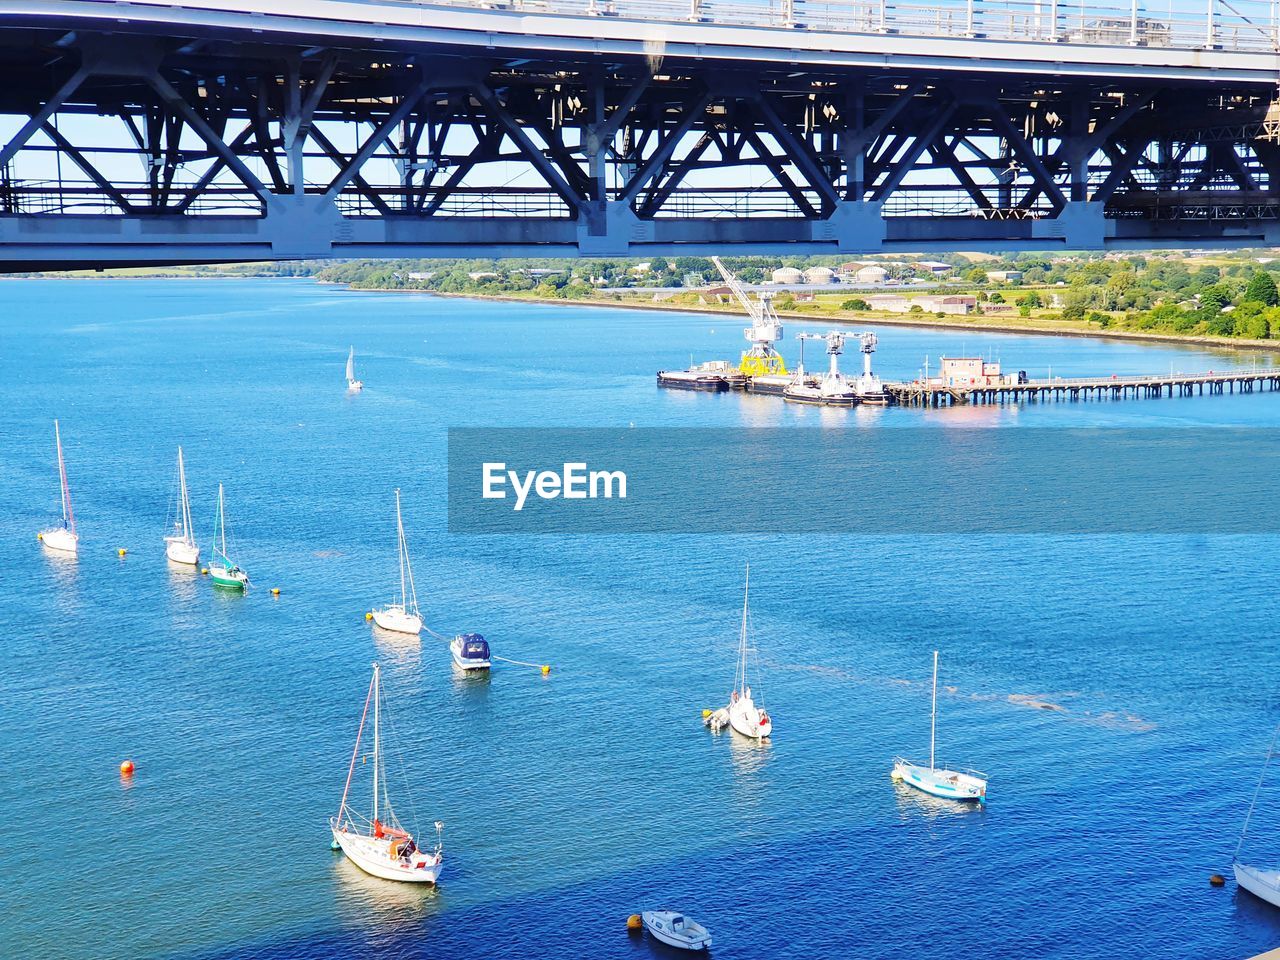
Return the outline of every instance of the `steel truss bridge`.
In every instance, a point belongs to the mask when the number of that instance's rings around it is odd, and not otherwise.
[[[720,252],[850,253],[940,249],[1081,249],[1280,244],[1280,39],[1274,0],[1171,0],[1157,12],[1137,0],[1115,9],[1042,0],[832,0],[502,0],[422,3],[415,0],[0,0],[0,270],[360,256],[633,256]]]

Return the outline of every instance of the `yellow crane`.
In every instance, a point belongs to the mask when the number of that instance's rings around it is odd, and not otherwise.
[[[752,326],[744,330],[744,336],[752,346],[741,354],[740,371],[746,376],[784,375],[788,373],[784,360],[772,345],[783,338],[783,325],[772,304],[772,294],[767,292],[758,292],[756,301],[751,299],[736,278],[724,265],[718,257],[712,256],[711,260],[730,289],[752,319]]]

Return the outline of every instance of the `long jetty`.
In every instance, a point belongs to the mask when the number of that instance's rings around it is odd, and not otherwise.
[[[970,385],[945,385],[920,381],[904,382],[886,382],[884,386],[896,403],[904,406],[931,407],[1057,401],[1111,400],[1127,398],[1150,398],[1272,391],[1280,390],[1280,370],[1237,371],[1159,376],[1032,380],[1022,383],[997,385],[977,383]]]

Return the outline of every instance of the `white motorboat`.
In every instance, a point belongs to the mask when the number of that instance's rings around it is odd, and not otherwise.
[[[48,550],[74,556],[78,554],[78,538],[60,438],[59,422],[55,419],[55,436],[61,492],[62,525],[39,532],[38,538]]]
[[[227,544],[223,485],[219,483],[216,528],[213,550],[213,557],[208,568],[210,577],[216,587],[244,592],[250,584],[247,572],[231,559],[227,552]]]
[[[936,737],[938,652],[934,651],[930,749],[930,762],[928,766],[919,765],[900,757],[895,758],[891,776],[895,783],[901,782],[938,797],[951,800],[985,802],[987,787],[986,774],[973,770],[956,771],[935,764]]]
[[[400,591],[398,597],[391,603],[371,611],[374,624],[385,630],[419,636],[423,625],[416,598],[416,594],[401,514],[400,490],[396,488],[396,502],[400,580]]]
[[[178,564],[195,565],[199,560],[199,548],[195,541],[191,519],[189,500],[182,449],[178,447],[178,468],[179,496],[176,516],[173,527],[173,533],[164,538],[167,558]]]
[[[1276,907],[1280,907],[1280,869],[1245,864],[1241,860],[1241,854],[1244,847],[1250,823],[1260,795],[1271,760],[1274,755],[1277,739],[1280,734],[1280,725],[1277,725],[1245,820],[1233,859],[1233,872],[1238,885],[1243,889]]]
[[[772,720],[764,708],[755,702],[751,688],[747,681],[748,655],[755,650],[749,650],[747,642],[748,630],[749,565],[748,564],[744,589],[744,602],[740,635],[739,651],[734,690],[727,708],[729,724],[733,729],[744,736],[758,740],[770,737],[772,730]]]
[[[489,669],[491,665],[491,655],[489,646],[483,635],[476,633],[469,633],[456,636],[450,643],[450,650],[455,664],[463,670]]]
[[[369,874],[383,879],[415,883],[437,883],[442,867],[442,822],[435,822],[437,836],[434,850],[427,852],[420,849],[412,833],[405,829],[395,814],[388,798],[380,727],[382,706],[379,665],[373,663],[373,674],[363,710],[339,813],[329,821],[335,848],[340,849],[359,868]],[[348,800],[360,753],[361,737],[370,712],[372,705],[372,815],[365,816],[354,809]]]
[[[676,911],[657,910],[655,911],[643,911],[641,915],[644,926],[650,935],[664,944],[680,949],[696,951],[709,949],[712,943],[712,938],[706,928]]]
[[[355,377],[354,347],[352,346],[350,350],[346,365],[346,378],[349,392],[357,392],[363,389],[363,382]]]

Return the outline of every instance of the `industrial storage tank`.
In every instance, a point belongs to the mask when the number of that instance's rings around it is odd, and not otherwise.
[[[817,285],[824,285],[832,283],[835,279],[836,274],[832,269],[822,266],[813,266],[804,271],[803,276],[806,283]]]
[[[773,271],[771,276],[772,280],[775,284],[797,284],[804,282],[804,276],[799,270],[789,267],[784,267]]]

